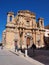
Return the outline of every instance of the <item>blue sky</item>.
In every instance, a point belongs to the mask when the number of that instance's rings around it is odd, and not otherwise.
[[[5,28],[7,17],[7,12],[12,11],[16,14],[18,11],[19,10],[30,10],[30,11],[35,13],[36,15],[36,19],[40,18],[38,17],[43,17],[44,19],[44,24],[45,26],[49,24],[49,0],[0,0],[0,41],[2,41],[2,33]]]

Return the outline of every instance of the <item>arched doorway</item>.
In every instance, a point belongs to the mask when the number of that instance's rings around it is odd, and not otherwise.
[[[27,37],[26,41],[26,45],[29,46],[30,44],[30,37]]]

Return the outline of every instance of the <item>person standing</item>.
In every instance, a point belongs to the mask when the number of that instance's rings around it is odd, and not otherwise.
[[[18,50],[17,40],[16,42],[15,40],[15,53],[16,51],[17,50]]]
[[[3,43],[1,46],[1,49],[3,49]]]

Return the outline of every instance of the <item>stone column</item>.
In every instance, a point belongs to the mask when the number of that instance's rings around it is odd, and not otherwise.
[[[44,42],[43,37],[43,33],[40,33],[40,35],[41,43],[40,41],[41,47],[44,47]]]
[[[10,15],[8,13],[7,18],[7,23],[10,22]]]
[[[41,22],[39,20],[39,26],[41,29]]]
[[[20,37],[19,30],[17,30],[18,38],[18,48],[20,48]]]
[[[27,53],[27,49],[26,42],[26,38],[27,38],[25,34],[25,30],[23,30],[23,40],[25,51],[25,56],[27,57],[28,56]]]
[[[23,38],[22,36],[23,42],[23,46],[26,47],[26,39],[25,34],[25,30],[23,28]]]
[[[32,33],[33,37],[33,43],[36,43],[36,39],[34,29],[33,31],[33,35]]]
[[[12,21],[14,21],[14,15],[12,15]]]

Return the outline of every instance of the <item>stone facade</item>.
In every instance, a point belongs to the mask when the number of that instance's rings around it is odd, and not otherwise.
[[[36,17],[35,13],[33,13],[27,10],[22,10],[18,11],[18,12],[16,16],[15,17],[13,12],[8,12],[7,15],[7,21],[6,28],[3,32],[3,36],[2,34],[3,38],[2,36],[2,41],[5,47],[9,49],[12,48],[14,48],[15,41],[17,41],[18,47],[21,47],[22,45],[22,48],[26,48],[28,45],[28,48],[32,46],[32,44],[35,44],[37,48],[39,47],[43,47],[44,46],[44,42],[43,38],[44,34],[44,19],[42,18],[38,18],[38,22],[36,22]]]
[[[45,37],[49,37],[49,29],[45,29]]]

